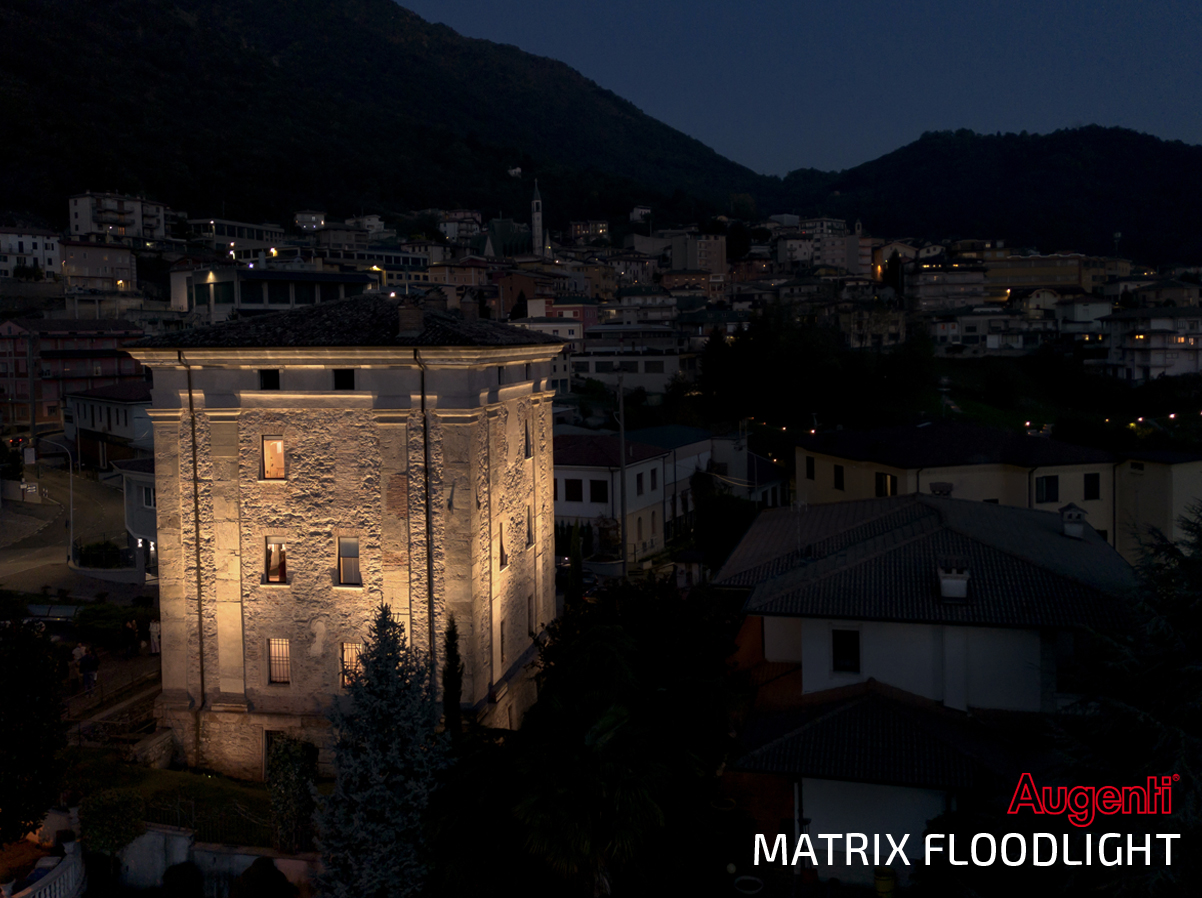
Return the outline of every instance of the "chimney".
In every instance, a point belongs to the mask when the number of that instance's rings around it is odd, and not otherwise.
[[[440,291],[431,291],[424,296],[422,304],[425,311],[447,312],[448,302],[446,295]]]
[[[464,296],[459,306],[464,320],[473,322],[479,320],[479,302],[475,295]]]
[[[960,601],[966,601],[969,572],[966,559],[958,557],[945,557],[937,560],[937,571],[939,579],[940,595],[942,599],[953,602]]]
[[[421,305],[410,303],[403,303],[398,306],[399,324],[398,336],[407,337],[417,337],[424,329],[424,313]]]
[[[1075,504],[1071,503],[1059,509],[1062,525],[1062,532],[1065,536],[1076,539],[1083,539],[1084,535],[1086,511]]]
[[[936,496],[945,497],[951,497],[954,488],[954,484],[947,482],[932,482],[930,485],[931,494]]]

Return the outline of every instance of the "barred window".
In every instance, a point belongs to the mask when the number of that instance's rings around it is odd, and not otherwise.
[[[361,672],[360,656],[363,649],[363,643],[343,643],[341,653],[341,683],[344,688],[350,685],[351,680]]]
[[[274,684],[290,684],[290,642],[286,639],[273,638],[268,640],[269,669],[268,682]]]

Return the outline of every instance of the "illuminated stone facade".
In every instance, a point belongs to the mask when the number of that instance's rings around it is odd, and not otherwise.
[[[383,600],[402,618],[415,643],[428,647],[433,631],[436,662],[440,668],[447,615],[455,613],[465,667],[463,701],[490,724],[515,727],[534,696],[528,670],[536,634],[555,617],[550,370],[561,344],[528,331],[461,318],[458,312],[399,310],[395,301],[364,297],[294,312],[234,322],[144,341],[131,352],[152,370],[164,690],[157,705],[160,724],[173,728],[178,753],[189,763],[245,778],[261,778],[269,733],[280,732],[316,742],[327,764],[329,735],[324,715],[332,698],[342,693],[343,656],[364,640],[374,610]],[[269,479],[263,441],[283,440],[284,477]],[[284,569],[275,568],[268,543],[284,544]],[[357,564],[347,566],[348,545],[357,550]]]

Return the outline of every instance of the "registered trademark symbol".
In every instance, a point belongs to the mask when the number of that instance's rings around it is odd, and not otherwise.
[[[1180,775],[1176,773],[1172,775],[1172,780],[1176,781],[1180,780]]]

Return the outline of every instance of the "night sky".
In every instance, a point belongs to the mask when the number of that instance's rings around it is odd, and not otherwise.
[[[401,5],[468,36],[516,45],[525,51],[562,60],[652,116],[703,141],[723,155],[763,173],[780,174],[798,168],[843,169],[876,158],[932,130],[968,128],[981,132],[1043,132],[1086,124],[1128,127],[1164,138],[1202,144],[1202,4],[1195,0],[995,2],[807,2],[803,0],[748,0],[718,3],[711,0],[614,0],[585,4],[563,0],[524,0],[520,5],[483,0],[406,0]]]

